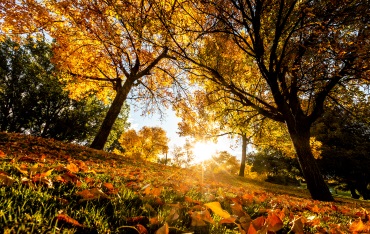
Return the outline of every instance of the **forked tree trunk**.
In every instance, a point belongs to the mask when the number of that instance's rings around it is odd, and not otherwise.
[[[96,149],[102,150],[107,140],[111,130],[116,120],[129,93],[133,84],[133,81],[127,80],[126,81],[123,86],[122,86],[118,88],[117,93],[109,109],[101,126],[90,147]]]
[[[309,128],[299,127],[295,124],[296,127],[292,127],[288,125],[289,132],[297,155],[298,161],[307,184],[307,187],[311,195],[312,199],[316,200],[325,201],[334,201],[333,197],[327,185],[324,180],[313,155],[310,145],[310,132]]]
[[[247,142],[247,138],[245,134],[243,134],[242,137],[242,154],[240,167],[239,176],[244,177],[245,172],[246,156]]]

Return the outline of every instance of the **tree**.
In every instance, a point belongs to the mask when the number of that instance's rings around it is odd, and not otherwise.
[[[335,107],[325,113],[314,126],[313,133],[323,144],[322,149],[322,158],[319,162],[319,165],[325,173],[325,175],[333,180],[337,181],[337,186],[341,189],[350,190],[353,198],[359,198],[356,189],[364,199],[370,199],[370,190],[368,186],[370,183],[370,174],[368,169],[370,166],[370,160],[369,156],[370,148],[370,126],[368,121],[369,113],[368,107],[362,110],[354,106],[359,106],[354,104],[352,109],[357,109],[356,116],[353,116],[349,111]]]
[[[212,158],[203,162],[204,167],[206,172],[217,173],[222,172],[226,172],[234,175],[238,173],[239,171],[240,166],[240,162],[236,159],[237,158],[226,151],[220,151],[222,152],[217,152],[216,155],[213,155]]]
[[[103,149],[113,125],[121,109],[129,94],[134,98],[141,101],[147,101],[147,112],[151,111],[170,98],[172,94],[169,89],[175,84],[173,77],[166,75],[171,73],[167,44],[168,38],[157,18],[150,1],[133,0],[129,1],[104,0],[92,1],[85,0],[81,1],[72,0],[62,1],[45,0],[21,2],[8,1],[4,2],[5,10],[4,29],[13,34],[21,33],[25,28],[32,32],[41,28],[45,31],[55,40],[54,55],[54,63],[66,74],[64,78],[68,83],[73,96],[77,98],[85,93],[97,92],[97,96],[106,101],[112,100],[111,105],[97,135],[91,144],[91,148]]]
[[[81,143],[89,142],[89,138],[97,132],[99,123],[102,119],[107,109],[105,105],[91,95],[78,101],[69,98],[69,92],[64,90],[65,84],[59,81],[58,78],[61,74],[53,65],[50,60],[52,56],[51,45],[44,41],[39,41],[29,38],[25,38],[21,44],[8,39],[0,44],[0,113],[1,131],[28,133],[34,135],[72,142],[73,141]],[[123,130],[127,122],[128,108],[122,111],[121,121]]]
[[[287,156],[280,150],[273,147],[260,148],[257,152],[250,153],[248,156],[248,164],[252,165],[251,170],[260,174],[267,174],[267,178],[266,181],[279,184],[290,185],[300,185],[298,179],[301,175],[299,168],[298,162],[292,158]]]
[[[188,64],[183,67],[193,74],[198,75],[198,85],[212,83],[216,90],[223,90],[232,99],[237,101],[247,108],[252,108],[263,116],[285,124],[295,149],[300,166],[313,200],[331,201],[333,198],[316,163],[310,147],[310,127],[324,112],[325,101],[330,94],[334,93],[339,86],[364,82],[369,72],[369,13],[370,9],[368,1],[355,1],[338,4],[333,1],[299,1],[295,0],[283,1],[274,0],[270,1],[254,0],[256,1],[217,0],[198,3],[189,1],[187,6],[198,13],[193,22],[185,25],[177,25],[180,29],[175,30],[171,29],[173,34],[189,31],[194,41],[185,45],[175,36],[171,36],[177,47],[172,49]],[[223,72],[223,58],[234,57],[236,67],[246,58],[252,58],[251,71],[258,70],[254,76],[231,77],[228,72]],[[172,26],[162,21],[168,28]]]
[[[119,139],[120,144],[124,150],[124,154],[133,157],[140,157],[147,160],[152,161],[157,161],[159,154],[166,154],[168,151],[168,145],[169,139],[167,138],[165,130],[159,127],[147,127],[145,126],[137,132],[133,129],[127,131],[123,133]]]

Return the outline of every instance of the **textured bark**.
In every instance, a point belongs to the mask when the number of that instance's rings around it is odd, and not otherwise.
[[[247,142],[247,138],[245,134],[243,134],[242,137],[242,152],[241,163],[240,167],[239,176],[244,177],[245,172],[246,156]]]
[[[90,146],[92,148],[102,150],[107,140],[114,123],[116,120],[129,93],[133,85],[134,80],[129,80],[128,78],[122,87],[118,86],[117,93],[115,97],[111,106],[110,107],[102,124],[97,135],[95,136],[94,140]]]
[[[294,127],[288,124],[288,127],[293,144],[295,148],[298,160],[303,174],[307,184],[307,187],[311,195],[312,199],[316,200],[325,201],[334,201],[333,197],[327,185],[324,180],[313,155],[310,145],[310,132],[309,127],[304,127],[303,128],[304,124],[300,126],[298,124],[294,124]]]

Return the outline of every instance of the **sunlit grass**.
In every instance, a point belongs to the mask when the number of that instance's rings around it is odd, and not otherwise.
[[[140,159],[126,158],[84,148],[34,138],[33,145],[37,145],[37,152],[20,136],[12,136],[13,142],[8,144],[3,134],[0,138],[0,145],[7,156],[0,161],[0,172],[14,178],[15,182],[9,186],[0,186],[0,232],[19,233],[32,233],[37,231],[41,233],[73,233],[78,232],[125,233],[141,224],[152,234],[166,223],[174,230],[181,230],[196,233],[239,233],[235,223],[224,225],[218,223],[223,219],[216,213],[211,213],[213,223],[208,223],[204,226],[192,226],[191,212],[204,206],[205,203],[218,201],[226,212],[233,214],[234,198],[241,200],[242,209],[252,220],[276,210],[284,210],[287,214],[282,220],[284,224],[279,233],[286,233],[290,231],[292,218],[302,217],[319,219],[319,226],[329,230],[333,224],[340,224],[344,231],[348,231],[350,224],[357,218],[356,214],[367,204],[349,203],[334,203],[338,210],[333,212],[332,203],[313,203],[306,191],[301,189],[276,185],[248,178],[242,178],[222,170],[217,173],[205,171],[203,167],[195,167],[191,169],[172,167],[146,162]],[[36,163],[45,170],[55,168],[49,177],[53,182],[53,187],[49,188],[41,183],[37,183],[33,186],[22,182],[23,177],[33,178],[24,175],[15,167],[33,167]],[[79,164],[76,160],[82,160],[88,169],[72,173],[79,179],[81,183],[61,182],[56,179],[66,172],[64,168],[71,163]],[[100,188],[108,197],[85,200],[77,193],[92,188]],[[65,214],[77,221],[82,227],[55,218],[60,214]],[[307,220],[304,231],[317,233],[317,226],[310,226]],[[26,162],[19,159],[24,156],[35,158],[36,162]],[[111,193],[104,183],[109,183],[116,191]],[[44,161],[37,161],[44,155]],[[57,166],[63,169],[57,171]],[[315,209],[312,204],[318,205]],[[51,150],[56,148],[60,151]]]

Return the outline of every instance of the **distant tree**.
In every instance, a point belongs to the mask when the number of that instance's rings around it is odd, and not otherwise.
[[[136,157],[140,157],[147,160],[152,161],[157,161],[159,155],[168,153],[168,145],[169,139],[166,135],[166,131],[159,127],[149,127],[145,126],[137,132],[133,129],[127,131],[122,134],[119,139],[119,142],[124,150],[125,155]]]
[[[184,152],[182,147],[180,146],[175,145],[172,150],[171,153],[172,158],[171,159],[171,165],[175,166],[180,167],[184,166],[186,161],[185,156],[185,152]]]
[[[250,153],[247,158],[248,158],[247,163],[252,166],[250,170],[259,174],[267,174],[267,178],[266,181],[279,184],[292,185],[299,185],[298,178],[302,176],[298,162],[293,158],[287,156],[282,150],[272,147],[266,147],[258,150],[260,151]]]
[[[79,100],[74,100],[69,97],[69,92],[64,90],[66,85],[58,80],[60,73],[55,68],[50,60],[52,56],[51,45],[44,41],[38,41],[26,38],[22,45],[9,39],[0,44],[0,130],[10,132],[19,132],[71,142],[90,143],[91,137],[95,135],[107,109],[105,105],[91,95]],[[123,130],[127,124],[128,107],[122,111],[121,126]]]
[[[322,158],[319,162],[319,165],[326,176],[336,181],[339,189],[350,190],[353,198],[359,198],[356,189],[364,199],[370,199],[370,147],[370,132],[369,111],[367,107],[360,112],[356,112],[356,117],[347,111],[339,108],[334,108],[326,113],[313,128],[313,134],[323,143],[322,148]]]
[[[240,163],[235,156],[231,155],[229,152],[225,151],[220,151],[213,155],[212,158],[205,161],[203,163],[206,172],[216,173],[221,172],[226,172],[235,175],[239,173],[240,165]]]

